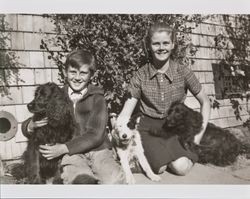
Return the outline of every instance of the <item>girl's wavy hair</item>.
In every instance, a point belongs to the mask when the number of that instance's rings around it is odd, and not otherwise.
[[[170,34],[171,35],[171,39],[175,46],[176,48],[176,33],[175,29],[166,23],[162,22],[157,22],[153,24],[149,27],[149,28],[143,40],[143,46],[144,50],[147,60],[147,62],[151,62],[152,61],[152,57],[151,53],[150,48],[151,39],[154,33],[157,32],[166,32]],[[173,51],[176,49],[174,47]],[[173,52],[172,54],[170,55],[174,54]]]

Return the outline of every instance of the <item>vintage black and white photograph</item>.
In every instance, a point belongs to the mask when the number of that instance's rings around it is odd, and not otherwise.
[[[1,185],[116,185],[250,185],[250,179],[250,37],[250,14],[127,14],[121,13],[113,14],[91,13],[87,14],[65,13],[31,13],[0,13],[0,173]]]

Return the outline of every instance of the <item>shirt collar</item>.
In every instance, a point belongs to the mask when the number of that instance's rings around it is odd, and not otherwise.
[[[77,92],[73,90],[69,87],[68,88],[68,96],[70,97],[74,94],[79,94],[81,96],[85,95],[87,92],[87,88],[86,88],[82,90]]]
[[[174,61],[170,59],[169,62],[169,66],[168,70],[164,73],[167,78],[172,82],[173,81],[173,77],[175,65]],[[158,72],[150,62],[149,65],[149,78],[152,79]]]

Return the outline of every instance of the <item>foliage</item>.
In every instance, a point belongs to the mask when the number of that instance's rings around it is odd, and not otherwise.
[[[240,110],[242,109],[238,100],[239,99],[248,98],[246,93],[250,88],[250,68],[249,70],[250,62],[250,37],[249,39],[250,31],[250,15],[234,15],[236,16],[223,15],[223,19],[225,26],[225,33],[218,34],[215,38],[215,42],[216,48],[220,51],[225,53],[219,65],[226,65],[231,74],[233,82],[233,86],[239,88],[240,92],[230,94],[228,97],[232,105],[236,118],[241,120],[240,114]],[[250,121],[248,120],[244,125],[250,129]],[[221,73],[220,75],[222,76],[225,74]]]
[[[41,47],[50,52],[49,58],[53,59],[59,67],[62,82],[64,78],[62,71],[65,54],[71,50],[81,48],[86,49],[94,53],[97,61],[98,68],[92,80],[96,84],[103,86],[105,92],[105,96],[108,103],[108,108],[113,112],[118,112],[125,99],[126,90],[126,86],[132,76],[133,72],[137,70],[141,66],[146,63],[142,42],[147,29],[150,24],[156,21],[163,21],[174,27],[177,31],[177,39],[176,58],[182,62],[189,62],[187,56],[195,54],[196,50],[191,43],[191,39],[187,33],[191,33],[192,29],[187,22],[199,23],[204,18],[200,15],[126,15],[118,14],[108,15],[94,14],[80,15],[76,14],[72,15],[51,15],[56,27],[57,34],[55,38],[51,38],[42,41]],[[53,51],[53,46],[59,47],[59,51]]]
[[[0,93],[2,96],[10,94],[9,93],[9,89],[8,91],[9,85],[13,82],[17,82],[18,80],[22,81],[23,80],[19,79],[18,72],[18,68],[20,64],[19,64],[17,60],[18,58],[14,52],[10,51],[8,51],[10,47],[9,47],[8,43],[10,42],[10,33],[6,32],[10,30],[9,25],[6,21],[5,19],[6,15],[1,14],[0,17],[0,67]]]

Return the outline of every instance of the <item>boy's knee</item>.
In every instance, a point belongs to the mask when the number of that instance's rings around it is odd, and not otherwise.
[[[193,166],[193,162],[189,159],[186,157],[181,157],[176,160],[172,162],[171,162],[169,166],[172,171],[173,172],[178,175],[182,176],[186,175],[190,171]]]

